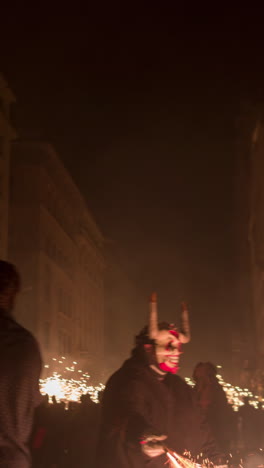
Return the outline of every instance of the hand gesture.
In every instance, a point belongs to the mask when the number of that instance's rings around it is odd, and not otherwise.
[[[142,452],[151,458],[157,457],[165,452],[163,442],[167,437],[166,435],[162,435],[158,436],[154,435],[149,435],[151,436],[146,436],[141,442]]]

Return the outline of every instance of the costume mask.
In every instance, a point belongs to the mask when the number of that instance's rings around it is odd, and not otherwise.
[[[181,324],[181,328],[179,332],[172,323],[169,327],[169,329],[165,329],[159,330],[158,324],[157,303],[157,297],[154,292],[151,297],[150,304],[149,327],[149,338],[155,341],[155,347],[156,357],[159,368],[163,371],[175,374],[179,369],[179,357],[181,353],[181,345],[190,341],[190,332],[188,311],[185,303],[182,303]]]

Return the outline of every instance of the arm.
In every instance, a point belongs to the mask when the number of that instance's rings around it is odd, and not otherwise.
[[[130,379],[125,384],[117,385],[108,384],[104,394],[103,401],[102,415],[103,423],[103,429],[105,436],[108,440],[118,440],[124,444],[127,444],[137,451],[141,448],[144,453],[151,457],[156,456],[164,452],[160,443],[154,445],[153,441],[164,440],[165,436],[159,433],[157,429],[153,427],[148,409],[148,403],[146,394],[146,390],[140,379]]]
[[[39,380],[41,372],[42,363],[39,348],[37,343],[33,337],[29,335],[20,344],[19,350],[20,354],[17,358],[16,367],[16,371],[14,374],[14,402],[13,407],[14,415],[14,419],[17,423],[17,428],[24,428],[26,426],[30,432],[33,421],[34,409],[41,403],[41,396],[39,390]]]

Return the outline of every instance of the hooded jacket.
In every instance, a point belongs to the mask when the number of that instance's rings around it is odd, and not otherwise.
[[[144,454],[141,449],[140,440],[147,435],[167,435],[165,443],[168,447],[180,454],[186,450],[191,451],[193,456],[202,452],[204,457],[216,462],[221,456],[213,439],[207,424],[203,417],[197,404],[193,390],[182,378],[176,375],[168,374],[162,379],[149,365],[149,359],[143,346],[139,346],[134,350],[131,358],[126,361],[119,370],[110,377],[105,389],[102,402],[101,424],[96,468],[159,468],[166,462],[165,454],[154,458],[150,458]]]
[[[39,391],[38,385],[41,369],[41,359],[38,344],[32,335],[15,321],[12,316],[4,311],[0,310],[0,467],[9,468],[28,468],[30,465],[30,457],[28,444],[31,433],[33,421],[34,409],[40,402],[41,397]]]

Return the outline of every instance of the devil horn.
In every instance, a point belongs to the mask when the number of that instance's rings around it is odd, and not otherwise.
[[[186,303],[182,302],[181,323],[181,330],[179,334],[179,341],[184,344],[189,342],[191,338],[190,330],[189,315]]]
[[[150,300],[149,322],[149,338],[155,340],[157,336],[158,332],[158,324],[157,305],[157,295],[156,293],[152,293]]]

